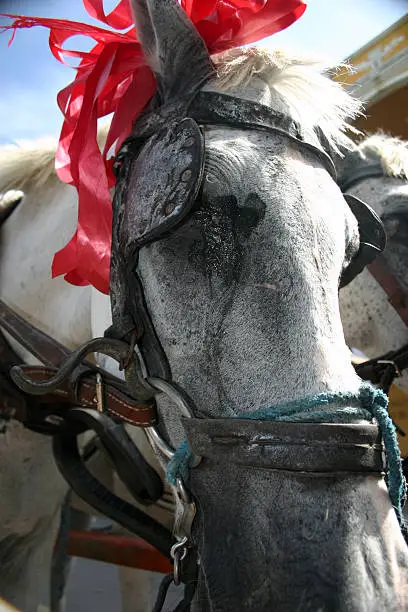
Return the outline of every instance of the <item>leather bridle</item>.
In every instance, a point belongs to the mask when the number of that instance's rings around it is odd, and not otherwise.
[[[377,178],[386,176],[380,160],[372,160],[368,163],[363,163],[359,164],[351,170],[344,172],[338,182],[338,184],[343,193],[345,193],[353,186],[360,182],[369,178]]]
[[[114,213],[112,247],[111,288],[113,326],[105,333],[110,337],[123,339],[136,330],[138,344],[150,376],[167,378],[171,375],[168,361],[152,324],[143,293],[143,288],[137,272],[138,254],[141,248],[161,239],[188,219],[194,208],[203,174],[205,146],[201,126],[220,126],[282,134],[290,140],[317,157],[332,178],[336,180],[334,162],[319,142],[310,142],[301,125],[286,115],[259,104],[219,93],[199,91],[196,95],[157,108],[140,117],[134,127],[134,133],[123,143],[115,162],[117,182],[113,207]],[[366,204],[351,196],[347,201],[359,223],[361,248],[342,275],[349,282],[375,257],[385,244],[383,227],[380,220]],[[174,168],[168,169],[169,180],[160,192],[162,197],[138,196],[138,224],[135,228],[134,204],[128,188],[132,177],[137,176],[137,185],[144,194],[149,188],[144,189],[144,177],[152,176],[157,160],[171,158],[183,159],[187,148],[190,154]],[[183,183],[183,189],[175,207],[171,196],[180,190]],[[173,142],[171,152],[164,146],[163,142]],[[178,146],[174,154],[175,141]]]

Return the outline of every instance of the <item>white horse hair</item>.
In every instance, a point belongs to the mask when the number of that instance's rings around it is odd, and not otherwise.
[[[5,223],[1,231],[2,251],[1,257],[2,297],[11,306],[36,325],[72,349],[93,337],[101,335],[110,322],[110,299],[89,287],[73,287],[60,278],[51,280],[51,263],[53,254],[67,242],[74,230],[77,213],[77,197],[73,188],[59,182],[54,169],[55,144],[36,142],[16,147],[0,147],[0,191],[23,190],[26,198]],[[23,542],[32,535],[34,540],[18,563],[32,577],[23,579],[16,573],[8,583],[0,575],[0,595],[27,612],[36,612],[49,576],[52,546],[54,541],[58,515],[67,487],[54,466],[49,439],[27,431],[15,422],[0,439],[0,488],[2,495],[0,514],[0,554],[6,543],[17,537]],[[361,112],[361,104],[351,97],[336,83],[321,75],[320,66],[316,61],[292,55],[285,52],[250,48],[237,50],[215,57],[218,75],[205,89],[216,89],[260,102],[290,114],[305,127],[311,140],[317,143],[316,127],[321,128],[331,147],[352,150],[354,145],[345,132],[350,128],[349,122]],[[125,608],[133,611],[150,609],[152,603],[147,601],[138,603],[143,582],[141,577],[131,596],[123,596]],[[37,363],[28,353],[12,343],[21,357],[32,363]],[[34,564],[34,553],[45,544],[46,548],[41,557],[41,563]],[[125,584],[129,585],[128,577],[137,575],[130,570],[123,570],[122,575]],[[48,531],[37,532],[41,524],[51,525]],[[106,134],[105,127],[100,130],[101,141]]]
[[[378,157],[380,161],[386,176],[394,177],[404,179],[408,179],[408,142],[396,137],[388,135],[381,131],[370,135],[363,139],[357,146],[357,151],[361,154],[363,158],[372,157]]]
[[[290,55],[285,51],[256,46],[243,49],[239,48],[213,56],[217,72],[216,86],[220,91],[231,92],[238,87],[241,91],[256,77],[268,85],[269,93],[281,96],[285,111],[305,128],[313,131],[317,126],[321,128],[329,145],[341,155],[340,148],[351,149],[355,146],[346,133],[350,132],[356,134],[360,132],[350,124],[350,120],[355,119],[362,114],[362,105],[359,100],[349,95],[343,87],[335,81],[327,78],[327,74],[346,68],[345,64],[332,67],[327,65],[319,58],[294,55]],[[268,105],[271,101],[261,96],[260,102]],[[254,87],[252,81],[250,89]]]

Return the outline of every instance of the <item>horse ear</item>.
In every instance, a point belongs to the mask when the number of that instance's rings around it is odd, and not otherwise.
[[[214,69],[204,42],[185,12],[176,0],[130,0],[135,23],[136,31],[148,64],[156,76],[158,87],[162,102],[196,91],[213,73]]]

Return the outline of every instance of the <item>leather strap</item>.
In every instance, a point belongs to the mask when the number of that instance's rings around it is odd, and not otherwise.
[[[344,192],[361,181],[370,178],[384,177],[384,171],[380,159],[376,160],[371,160],[371,159],[364,163],[360,160],[360,164],[357,165],[357,167],[353,166],[349,171],[343,173],[338,182],[340,189]]]
[[[142,115],[135,122],[130,140],[137,139],[141,144],[147,139],[172,120],[190,117],[201,125],[226,125],[255,130],[259,129],[279,133],[305,147],[317,155],[335,181],[337,177],[334,163],[328,154],[318,142],[314,143],[308,142],[306,134],[299,123],[287,115],[274,110],[262,104],[218,92],[201,91],[196,95],[179,98],[172,103],[168,103]]]
[[[338,179],[333,161],[321,144],[309,142],[301,124],[294,120],[290,116],[271,109],[265,105],[229,95],[216,92],[209,92],[201,91],[191,102],[188,113],[199,123],[205,125],[226,125],[239,128],[255,130],[259,129],[283,134],[287,138],[308,149],[316,155],[334,180]]]
[[[384,375],[389,371],[392,375],[392,380],[408,367],[408,344],[406,344],[394,351],[390,351],[378,357],[359,363],[353,365],[358,375],[364,380],[369,380],[375,384],[382,384]]]
[[[407,327],[408,325],[408,294],[402,287],[397,280],[394,275],[391,274],[384,256],[380,255],[368,266],[370,272],[386,293],[390,303],[396,311]]]
[[[0,326],[44,364],[53,367],[57,367],[61,365],[70,354],[69,350],[57,341],[35,327],[18,314],[0,299]]]
[[[370,272],[386,293],[391,304],[407,327],[408,327],[408,295],[394,276],[390,271],[384,256],[380,254],[376,258],[372,263],[368,264],[368,268]],[[363,180],[370,178],[386,177],[380,159],[359,164],[356,169],[354,166],[350,171],[343,173],[338,182],[340,188],[344,192]]]
[[[97,384],[95,376],[84,376],[78,380],[74,388],[70,385],[70,381],[66,380],[52,393],[41,396],[41,402],[55,402],[84,407],[103,410],[113,417],[118,418],[138,427],[149,427],[157,423],[155,406],[153,402],[142,403],[138,402],[107,382],[102,384],[103,404],[98,407]],[[55,376],[57,370],[48,367],[24,365],[20,367],[28,377],[38,381],[45,381]]]
[[[47,380],[55,376],[56,370],[72,354],[67,348],[29,323],[8,306],[0,299],[0,324],[8,333],[42,362],[46,366],[23,366],[0,331],[0,353],[3,373],[0,379],[0,388],[3,392],[0,403],[0,413],[4,417],[16,419],[24,423],[42,421],[48,416],[43,407],[47,404],[56,404],[58,413],[65,407],[79,406],[98,409],[96,374],[101,374],[103,382],[102,387],[103,399],[101,408],[112,416],[139,427],[148,427],[157,423],[155,405],[153,401],[143,402],[137,401],[126,393],[126,384],[109,373],[85,361],[76,370],[74,379],[64,381],[51,393],[42,395],[40,402],[18,390],[7,374],[13,365],[21,365],[25,374],[36,380]],[[39,411],[38,419],[34,418]]]
[[[21,364],[21,360],[13,350],[0,330],[0,418],[7,420],[11,418],[16,418],[21,421],[25,420],[27,413],[27,407],[25,395],[14,384],[9,375],[9,371],[13,366]]]
[[[293,472],[306,472],[329,473],[338,472],[361,473],[379,472],[384,469],[383,448],[378,426],[370,423],[354,424],[328,423],[282,422],[234,418],[230,419],[221,419],[189,418],[182,421],[190,448],[194,454],[208,460],[209,464],[214,461],[221,465],[226,462],[270,470],[289,470]]]
[[[175,543],[175,538],[167,529],[151,517],[125,500],[118,497],[110,491],[91,474],[80,455],[76,436],[70,435],[58,435],[53,437],[53,448],[54,458],[60,471],[72,490],[88,504],[126,529],[147,541],[170,559],[170,549]],[[134,477],[138,478],[137,470]]]

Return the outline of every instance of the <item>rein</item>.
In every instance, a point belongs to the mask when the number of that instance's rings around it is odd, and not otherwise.
[[[69,410],[70,406],[81,406],[110,414],[114,418],[118,418],[131,424],[142,427],[154,426],[158,420],[150,389],[145,391],[144,398],[141,388],[137,402],[129,393],[126,383],[88,361],[83,360],[83,352],[72,352],[52,338],[32,325],[0,299],[0,327],[10,334],[15,340],[42,362],[45,366],[34,366],[24,365],[11,348],[2,333],[0,337],[0,348],[9,354],[7,362],[20,368],[14,379],[16,402],[9,396],[7,402],[7,409],[13,413],[13,417],[23,422],[29,427],[42,433],[56,434],[58,430],[58,424]],[[129,345],[115,341],[103,341],[91,346],[85,353],[109,345],[119,360],[125,360],[129,353]],[[37,418],[33,419],[36,411],[29,410],[27,394],[41,395],[45,404],[49,404],[49,411],[44,407],[37,414]],[[63,405],[56,415],[52,402]],[[60,368],[57,383],[55,378],[58,368]],[[30,419],[26,413],[30,411]],[[30,383],[31,378],[35,384]]]
[[[357,374],[364,380],[380,386],[384,393],[388,394],[390,388],[395,378],[400,376],[402,371],[408,367],[408,343],[396,350],[387,352],[383,355],[354,365]]]
[[[0,417],[6,421],[13,419],[20,421],[24,426],[36,432],[53,436],[54,457],[60,471],[72,489],[92,507],[151,544],[170,559],[170,548],[176,542],[170,532],[140,509],[113,494],[92,476],[78,450],[77,435],[88,429],[96,433],[104,450],[113,460],[117,474],[133,498],[144,507],[159,501],[163,494],[163,484],[161,478],[143,457],[122,425],[123,421],[154,432],[157,419],[154,396],[157,391],[145,383],[140,371],[140,364],[131,346],[119,340],[95,339],[72,353],[52,338],[31,325],[0,300],[0,324],[15,339],[47,366],[25,366],[19,359],[0,331],[1,366],[6,375],[0,374]],[[138,397],[131,396],[126,383],[84,359],[87,354],[94,351],[102,352],[126,364],[127,379],[133,381],[132,388],[139,391]]]
[[[379,255],[378,258],[368,265],[369,271],[388,296],[388,300],[403,322],[408,328],[408,292],[404,290],[400,283],[390,271],[390,269],[383,255]]]

